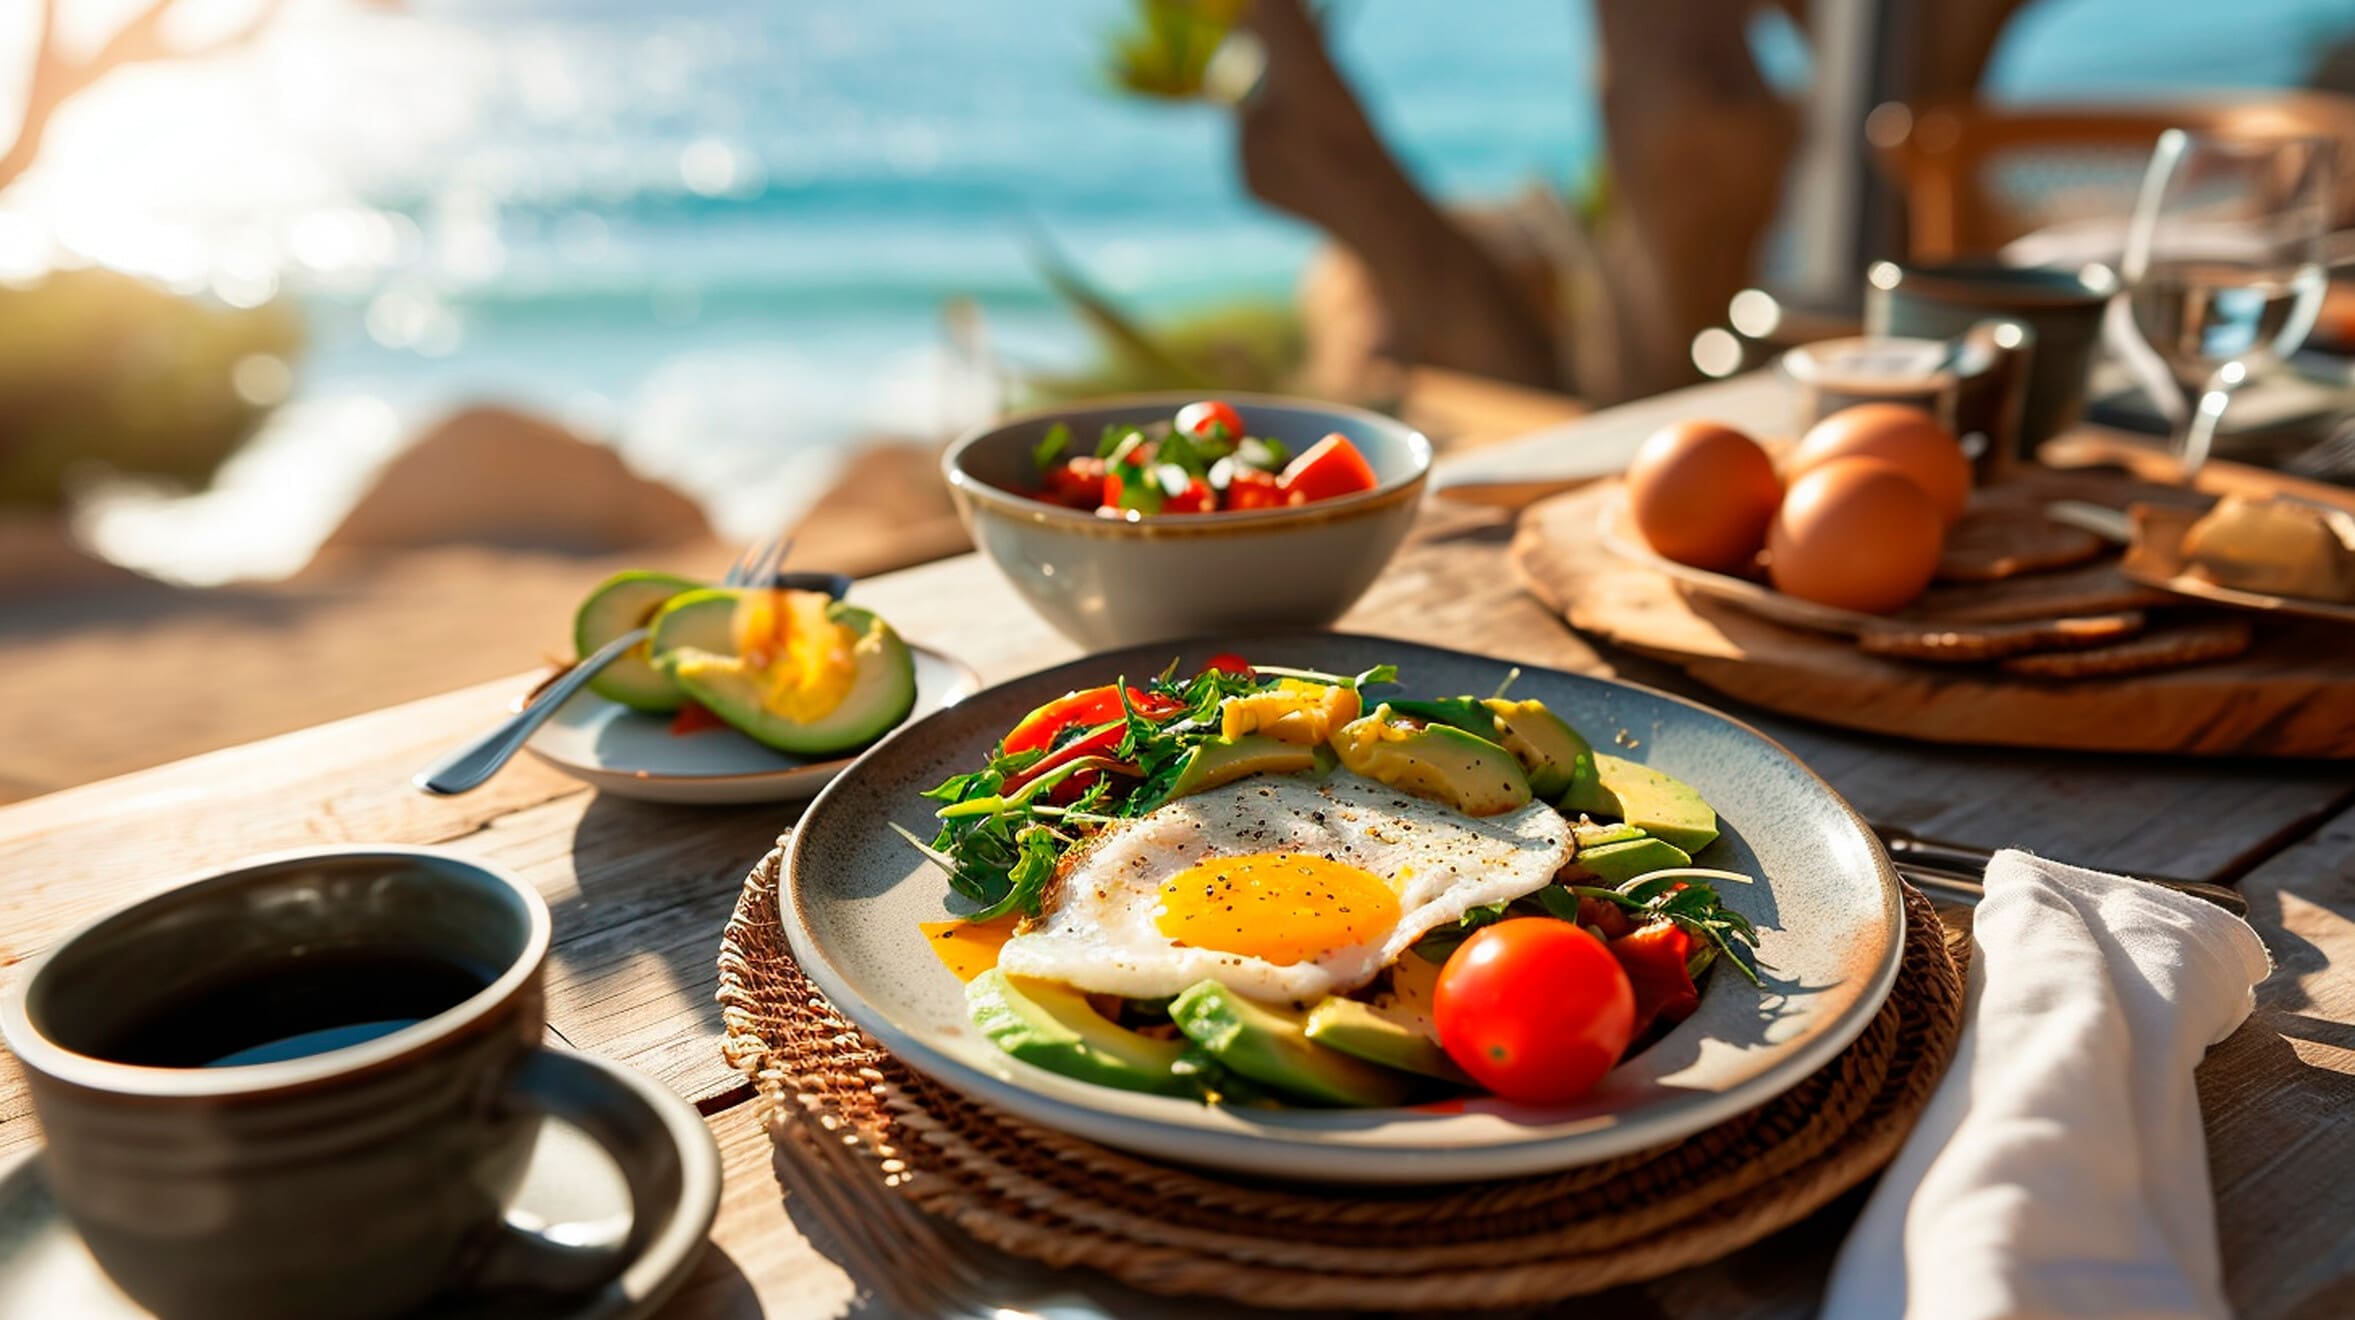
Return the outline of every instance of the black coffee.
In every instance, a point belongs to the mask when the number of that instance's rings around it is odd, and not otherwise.
[[[129,1024],[93,1054],[133,1065],[186,1068],[246,1065],[302,1057],[363,1043],[445,1012],[485,988],[492,978],[460,963],[416,952],[363,949],[329,949],[285,957],[179,995]]]

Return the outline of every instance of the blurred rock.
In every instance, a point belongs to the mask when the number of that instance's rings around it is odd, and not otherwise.
[[[969,550],[971,542],[957,517],[940,469],[940,451],[935,445],[878,440],[853,452],[837,479],[795,529],[793,566],[865,576],[936,560]]]
[[[631,472],[616,453],[538,417],[487,405],[459,412],[431,429],[388,465],[321,549],[323,554],[463,544],[588,555],[678,545],[710,538],[712,532],[698,507],[674,489]]]
[[[77,481],[87,475],[138,474],[193,488],[205,486],[285,393],[303,338],[298,313],[282,299],[246,310],[179,296],[119,272],[93,268],[57,271],[26,285],[0,285],[0,507],[64,508]]]

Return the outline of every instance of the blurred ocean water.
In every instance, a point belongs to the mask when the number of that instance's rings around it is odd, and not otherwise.
[[[754,534],[815,493],[848,440],[876,433],[936,435],[986,411],[990,391],[946,362],[939,320],[946,299],[971,299],[1008,362],[1065,368],[1085,358],[1086,342],[1032,269],[1027,236],[1044,231],[1108,290],[1147,313],[1289,292],[1314,234],[1250,201],[1235,174],[1230,120],[1215,108],[1148,104],[1110,90],[1099,68],[1123,0],[984,5],[910,0],[779,4],[772,0],[420,0],[395,10],[310,0],[248,50],[200,63],[128,69],[68,111],[39,166],[0,207],[0,276],[19,277],[49,262],[103,262],[238,302],[285,291],[307,309],[313,338],[288,407],[212,493],[192,499],[120,488],[93,501],[84,529],[111,555],[197,581],[292,570],[380,460],[431,417],[467,401],[502,401],[563,417],[706,501],[725,532]],[[1589,9],[1579,0],[1484,0],[1471,6],[1368,2],[1331,5],[1339,54],[1386,133],[1435,191],[1466,198],[1576,179],[1597,154]],[[2018,21],[1993,79],[2002,94],[2027,98],[2298,81],[2327,37],[2355,26],[2342,0],[2040,0]],[[1806,78],[1801,44],[1769,26],[1755,35],[1778,78]],[[104,3],[72,15],[104,30]]]

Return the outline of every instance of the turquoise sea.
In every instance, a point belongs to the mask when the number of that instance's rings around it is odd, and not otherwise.
[[[1213,107],[1145,103],[1111,91],[1099,68],[1124,0],[1030,0],[1024,3],[551,0],[421,0],[396,9],[310,0],[248,50],[195,64],[132,70],[86,98],[0,216],[0,263],[101,261],[239,301],[283,290],[306,308],[313,334],[287,409],[211,495],[189,499],[127,488],[101,492],[83,526],[109,554],[199,580],[291,570],[377,464],[425,419],[469,399],[511,402],[561,416],[706,501],[727,532],[755,533],[809,498],[848,439],[878,432],[938,435],[987,410],[991,393],[942,352],[943,302],[972,299],[999,354],[1015,365],[1071,366],[1087,345],[1032,269],[1026,236],[1043,231],[1105,287],[1143,312],[1164,312],[1243,295],[1285,298],[1315,236],[1250,201],[1235,178],[1230,120]],[[1597,151],[1590,13],[1582,0],[1347,0],[1328,6],[1340,59],[1413,171],[1440,194],[1470,198],[1576,178]],[[2355,28],[2343,0],[2037,0],[2015,25],[1992,82],[2001,96],[2036,99],[2296,83],[2328,39]],[[1753,33],[1769,68],[1793,85],[1808,77],[1803,44],[1775,19]]]

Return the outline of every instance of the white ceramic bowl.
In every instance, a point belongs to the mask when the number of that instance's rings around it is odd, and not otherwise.
[[[1040,615],[1063,634],[1091,650],[1217,632],[1330,624],[1373,583],[1412,525],[1429,471],[1432,447],[1422,434],[1393,418],[1346,406],[1266,396],[1222,394],[1242,414],[1248,433],[1281,441],[1296,455],[1330,432],[1342,432],[1361,450],[1380,482],[1375,490],[1291,508],[1117,520],[1030,498],[1037,479],[1031,451],[1056,421],[1070,425],[1076,447],[1090,446],[1106,424],[1165,421],[1200,394],[1133,395],[1019,415],[960,438],[943,457],[945,474],[970,535]]]

